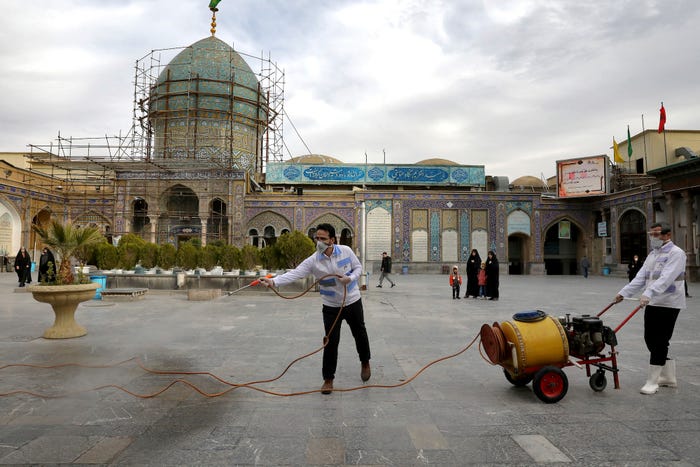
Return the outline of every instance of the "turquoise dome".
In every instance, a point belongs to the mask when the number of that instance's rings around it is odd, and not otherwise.
[[[190,158],[215,160],[232,167],[248,170],[254,170],[260,140],[267,124],[267,104],[255,74],[239,54],[230,46],[218,38],[212,36],[201,40],[184,49],[174,57],[161,72],[150,94],[149,111],[149,120],[154,131],[155,143],[154,158],[186,159]]]

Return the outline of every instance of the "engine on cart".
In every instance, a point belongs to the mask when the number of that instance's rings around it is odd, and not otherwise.
[[[564,318],[560,317],[559,320],[566,331],[570,354],[579,357],[585,357],[598,354],[602,351],[606,344],[614,346],[617,345],[616,335],[612,329],[604,325],[601,319],[597,317],[588,315],[577,316],[571,317],[568,313]]]

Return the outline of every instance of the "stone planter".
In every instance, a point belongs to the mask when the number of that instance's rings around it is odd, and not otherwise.
[[[55,321],[52,327],[48,328],[43,334],[43,338],[54,339],[71,338],[83,336],[87,333],[86,329],[75,321],[74,314],[79,303],[92,299],[95,295],[95,290],[99,288],[100,284],[92,282],[87,284],[57,285],[37,285],[28,287],[27,290],[32,293],[34,299],[43,303],[49,303],[53,308],[55,315]]]

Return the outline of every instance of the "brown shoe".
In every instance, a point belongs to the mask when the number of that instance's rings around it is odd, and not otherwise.
[[[325,379],[321,389],[321,393],[326,395],[331,393],[333,389],[333,380],[331,379]]]
[[[361,378],[363,382],[365,382],[369,380],[371,376],[371,371],[369,362],[363,362],[361,368]]]

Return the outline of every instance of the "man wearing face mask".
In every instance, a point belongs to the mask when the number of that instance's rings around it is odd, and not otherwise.
[[[667,224],[656,223],[651,226],[649,234],[651,251],[634,279],[615,296],[616,303],[641,291],[640,304],[644,308],[644,339],[650,354],[650,364],[649,373],[646,383],[639,391],[643,394],[655,394],[660,386],[676,387],[675,360],[668,359],[668,348],[679,312],[686,307],[684,288],[686,257],[685,252],[671,241],[671,228]]]
[[[317,280],[323,278],[319,283],[323,306],[322,310],[325,331],[328,336],[328,344],[324,347],[322,373],[324,381],[321,391],[324,394],[331,394],[333,387],[333,382],[336,372],[341,323],[344,319],[350,327],[361,364],[361,378],[364,383],[370,379],[370,345],[365,325],[363,309],[358,281],[362,273],[362,266],[352,249],[344,245],[336,245],[335,229],[331,224],[323,223],[316,227],[315,239],[317,251],[294,269],[274,278],[262,278],[261,283],[267,287],[282,286],[304,278],[313,273]],[[341,315],[333,330],[329,332],[340,311]]]

